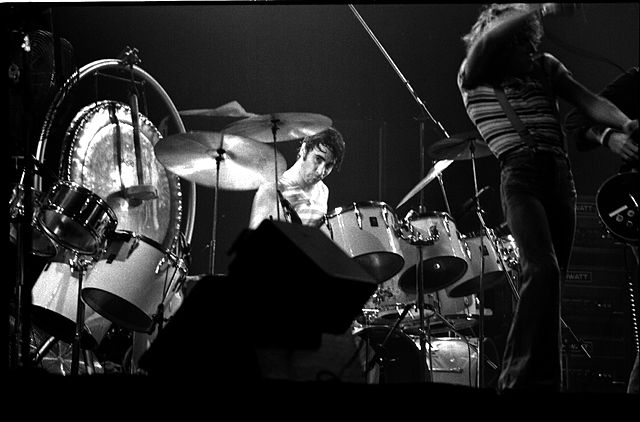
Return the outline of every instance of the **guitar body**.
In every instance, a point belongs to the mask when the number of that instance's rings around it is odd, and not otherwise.
[[[638,231],[639,233],[640,195],[638,185],[640,173],[633,171],[616,174],[606,180],[599,188],[596,195],[596,207],[600,218],[609,232],[617,239],[625,243],[637,245],[639,240]]]

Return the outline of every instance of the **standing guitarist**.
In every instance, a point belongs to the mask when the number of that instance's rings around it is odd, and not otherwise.
[[[639,165],[638,156],[638,127],[639,107],[638,66],[628,70],[607,85],[600,95],[608,99],[630,118],[634,120],[635,128],[631,134],[625,134],[608,127],[594,123],[576,109],[570,110],[565,119],[565,128],[568,137],[574,141],[578,150],[587,151],[602,145],[606,147],[621,158],[623,162],[619,174],[610,179],[601,186],[599,194],[605,186],[617,178],[628,186],[637,185],[638,169]],[[628,233],[619,234],[615,228],[611,230],[632,248],[638,262],[638,226],[631,226],[632,230]],[[638,352],[628,381],[627,393],[639,394],[639,362],[640,358]],[[628,205],[632,212],[636,214],[636,223],[637,219],[639,197],[634,200],[633,195],[628,194],[631,200]],[[612,222],[602,221],[611,229]],[[623,215],[617,216],[620,220]],[[604,214],[605,217],[612,214]]]

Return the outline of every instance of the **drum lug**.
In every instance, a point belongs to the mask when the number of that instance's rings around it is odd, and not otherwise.
[[[436,226],[435,225],[431,225],[433,226],[430,226],[429,231],[430,240],[434,241],[438,241],[439,239],[439,232]],[[445,224],[446,229],[447,227],[447,231],[449,234],[448,225],[448,224]]]
[[[388,210],[386,207],[382,207],[382,216],[385,224],[388,229],[390,226],[388,219]]]
[[[362,217],[360,212],[357,206],[356,202],[353,202],[354,211],[359,229],[362,230]]]
[[[331,224],[330,223],[329,218],[325,213],[324,217],[325,223],[329,232],[331,240],[334,240],[334,236]]]

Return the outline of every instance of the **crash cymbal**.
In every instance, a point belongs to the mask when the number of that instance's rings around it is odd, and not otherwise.
[[[426,176],[404,197],[396,207],[397,209],[401,206],[421,190],[428,184],[440,175],[453,161],[451,160],[442,160],[435,163]]]
[[[446,138],[436,142],[429,147],[428,152],[433,159],[440,160],[467,160],[472,158],[471,153],[471,148],[474,147],[474,154],[475,158],[480,158],[492,155],[492,154],[486,143],[482,140],[477,132],[468,132],[450,138]]]
[[[274,160],[276,155],[272,147],[250,139],[235,135],[213,132],[191,131],[191,132],[173,135],[159,141],[154,148],[157,159],[170,171],[181,177],[200,185],[227,190],[249,190],[256,189],[264,182],[274,179],[275,171]],[[281,154],[277,152],[277,159],[278,177],[286,168],[286,161]],[[224,151],[219,167],[219,186],[216,182],[217,168],[216,158],[220,156],[218,150],[221,146]]]
[[[305,113],[272,113],[248,118],[235,122],[226,127],[224,132],[256,140],[263,143],[274,143],[273,131],[274,125],[277,127],[276,136],[276,142],[284,142],[302,138],[316,134],[328,128],[332,125],[332,120],[325,116],[319,114]]]

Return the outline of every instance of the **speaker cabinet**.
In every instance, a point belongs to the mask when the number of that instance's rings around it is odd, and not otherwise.
[[[236,287],[242,289],[248,305],[259,310],[261,330],[256,333],[256,342],[266,345],[317,346],[320,333],[340,334],[345,332],[360,313],[364,304],[376,290],[377,282],[364,269],[317,228],[265,220],[255,231],[247,231],[238,240],[232,249],[235,256],[229,267],[229,274],[241,284]]]

